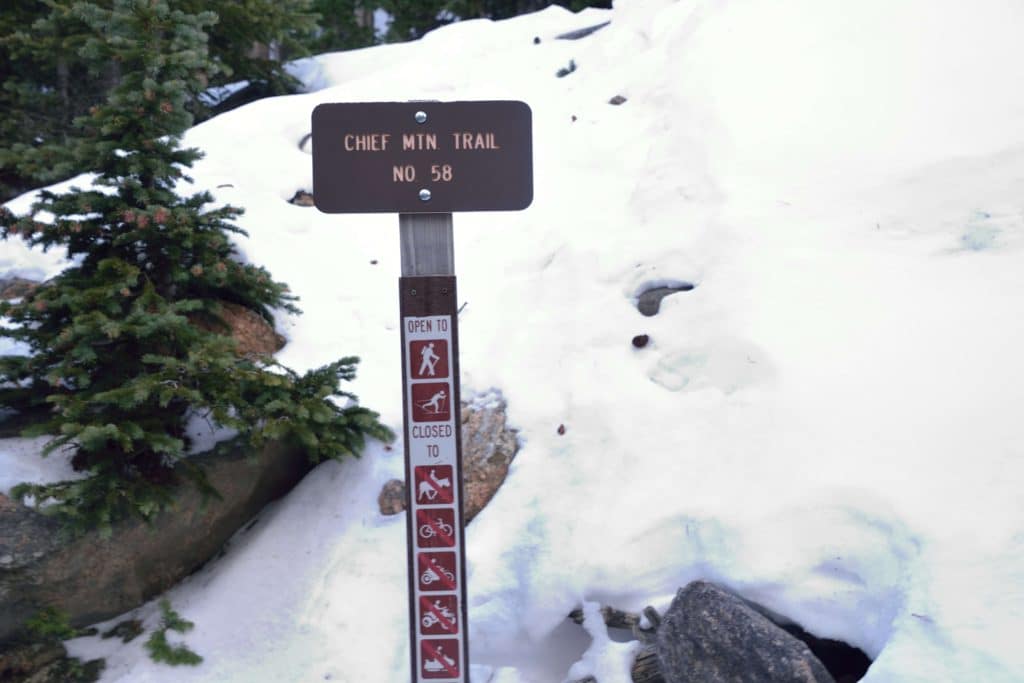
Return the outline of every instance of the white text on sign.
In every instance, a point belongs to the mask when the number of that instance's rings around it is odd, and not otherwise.
[[[343,146],[346,152],[389,152],[396,148],[398,138],[401,138],[401,151],[440,151],[502,150],[495,133],[488,131],[459,131],[450,133],[450,137],[442,137],[442,144],[439,150],[437,133],[403,133],[399,135],[383,132],[357,133],[348,133],[343,136]],[[440,161],[436,162],[392,164],[391,183],[406,183],[421,182],[427,179],[435,183],[449,183],[456,179],[455,165],[451,162]]]

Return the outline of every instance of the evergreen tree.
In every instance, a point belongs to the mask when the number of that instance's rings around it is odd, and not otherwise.
[[[72,16],[66,3],[45,3],[38,0],[8,0],[0,15],[0,108],[5,114],[0,120],[0,202],[43,184],[58,180],[70,174],[61,164],[60,148],[67,143],[72,120],[98,101],[99,78],[89,74],[77,52],[84,41],[84,26]]]
[[[210,113],[197,108],[200,119],[264,97],[295,93],[301,84],[284,69],[284,61],[307,55],[308,47],[315,33],[317,16],[312,7],[313,0],[236,0],[232,2],[209,3],[205,0],[174,0],[171,4],[189,13],[216,10],[218,21],[208,29],[209,37],[208,46],[210,57],[220,67],[218,72],[209,75],[209,86],[218,86],[245,81],[249,84],[240,92],[212,107]]]
[[[310,50],[315,53],[320,53],[353,49],[373,45],[376,41],[373,19],[376,3],[369,3],[364,0],[314,0],[312,10],[318,15],[317,26],[314,37],[308,44]]]
[[[73,451],[72,464],[89,475],[86,479],[49,485],[21,485],[14,493],[57,501],[51,508],[76,527],[108,526],[112,520],[133,512],[149,519],[170,504],[168,486],[184,475],[203,486],[202,473],[187,461],[186,420],[197,416],[236,429],[256,447],[267,439],[292,438],[303,445],[313,460],[358,453],[365,435],[391,438],[372,411],[354,405],[354,396],[338,389],[338,382],[353,378],[355,358],[345,358],[301,377],[268,358],[240,358],[230,337],[209,331],[223,301],[245,305],[269,317],[270,306],[295,311],[294,298],[262,268],[237,262],[228,234],[243,232],[231,222],[241,211],[232,207],[209,208],[210,194],[177,195],[186,170],[201,153],[180,147],[180,137],[193,120],[187,106],[218,66],[207,57],[204,28],[216,21],[214,13],[187,13],[168,0],[114,0],[108,4],[75,0],[69,10],[90,32],[79,52],[91,64],[117,63],[121,74],[108,99],[77,121],[79,135],[71,150],[73,158],[96,169],[94,187],[58,193],[43,190],[29,215],[0,214],[0,237],[17,236],[38,247],[64,246],[73,264],[23,301],[0,303],[0,312],[13,324],[0,332],[29,346],[30,355],[0,357],[0,405],[39,416],[27,434],[53,434],[45,452],[66,448]]]
[[[392,19],[385,37],[390,43],[416,39],[436,28],[461,20],[483,18],[498,20],[541,10],[552,4],[557,4],[576,12],[588,7],[611,8],[611,0],[559,0],[553,3],[548,0],[380,0],[380,6],[391,15]]]
[[[64,179],[90,169],[67,152],[77,131],[72,122],[94,106],[103,103],[121,78],[122,66],[116,59],[103,60],[81,54],[94,29],[85,22],[76,8],[79,0],[4,0],[0,15],[0,110],[7,113],[0,120],[0,202],[37,187]],[[211,7],[217,10],[218,21],[205,28],[209,34],[208,53],[218,68],[204,71],[200,81],[211,87],[245,80],[250,85],[241,93],[208,109],[196,93],[191,93],[185,105],[200,120],[260,97],[294,92],[299,84],[285,69],[283,60],[307,54],[306,44],[313,38],[316,16],[311,10],[311,0],[246,0],[238,2],[209,3],[198,0],[166,0],[169,7],[194,15]],[[105,10],[112,9],[112,0],[93,0],[94,5]]]

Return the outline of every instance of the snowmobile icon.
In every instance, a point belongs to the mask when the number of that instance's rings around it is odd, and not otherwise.
[[[456,663],[454,659],[449,657],[442,652],[443,648],[439,646],[437,649],[437,657],[442,658],[447,663],[447,667],[435,658],[426,659],[423,664],[423,667],[426,672],[433,673],[442,671],[446,669],[453,669],[456,667]]]

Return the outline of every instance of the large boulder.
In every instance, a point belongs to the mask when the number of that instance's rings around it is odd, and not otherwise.
[[[0,300],[7,300],[25,297],[33,293],[39,286],[38,282],[15,276],[0,278]]]
[[[195,461],[204,466],[211,485],[219,492],[221,499],[205,499],[194,486],[183,482],[175,493],[174,510],[160,514],[150,525],[134,517],[117,523],[108,539],[94,532],[72,539],[61,533],[56,520],[0,495],[0,643],[10,640],[39,609],[51,607],[69,614],[71,626],[82,626],[116,616],[160,594],[210,560],[242,525],[269,503],[291,490],[312,467],[302,450],[275,441],[253,455],[240,446],[221,454],[196,456]]]
[[[286,341],[260,314],[245,306],[225,301],[219,301],[218,320],[203,319],[192,317],[193,324],[203,329],[233,337],[237,345],[237,354],[248,357],[272,355],[284,347]]]
[[[500,392],[492,391],[469,402],[463,402],[461,409],[464,515],[467,525],[493,497],[507,476],[509,467],[518,450],[516,431],[507,426],[506,403]],[[405,483],[396,479],[386,482],[377,501],[383,515],[397,514],[405,509]]]
[[[679,590],[670,607],[662,617],[654,636],[654,644],[663,677],[667,683],[834,683],[834,679],[805,644],[787,633],[741,599],[710,583],[696,581]]]

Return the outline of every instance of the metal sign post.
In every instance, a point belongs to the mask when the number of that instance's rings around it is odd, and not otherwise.
[[[317,106],[312,115],[314,202],[321,211],[334,213],[399,212],[401,252],[400,304],[404,414],[411,681],[469,682],[458,339],[458,309],[454,271],[452,211],[514,210],[526,208],[532,201],[532,121],[529,107],[520,101],[478,102],[344,103]]]

